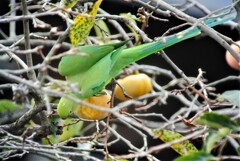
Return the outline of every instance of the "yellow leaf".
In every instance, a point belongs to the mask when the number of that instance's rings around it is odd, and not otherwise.
[[[171,148],[181,155],[184,155],[195,152],[198,152],[197,148],[191,143],[190,142],[189,140],[185,140],[185,141],[172,145]],[[160,139],[164,142],[171,142],[171,141],[179,139],[183,137],[180,133],[175,132],[168,130],[164,129],[162,130],[154,130],[154,133],[156,137],[160,137],[158,138]]]
[[[131,21],[136,25],[137,25],[137,22],[135,21],[140,21],[136,16],[131,14],[132,13],[122,13],[119,15],[127,18]],[[126,23],[125,24],[130,30],[133,34],[135,38],[135,41],[138,42],[140,41],[140,37],[138,33],[131,27],[133,26],[131,26]]]
[[[104,21],[100,19],[101,20],[97,20],[95,23],[94,28],[96,35],[97,36],[102,39],[99,40],[102,41],[106,42],[110,41],[110,39],[105,37],[109,35],[110,35],[110,31],[107,25]]]
[[[89,34],[94,24],[95,17],[97,13],[97,11],[102,1],[103,0],[97,0],[89,7],[89,11],[85,12],[84,15],[79,14],[79,15],[76,16],[74,20],[75,24],[71,26],[70,31],[70,39],[73,46],[75,46],[80,43],[82,43],[85,41]],[[86,14],[88,15],[90,16],[86,16]]]

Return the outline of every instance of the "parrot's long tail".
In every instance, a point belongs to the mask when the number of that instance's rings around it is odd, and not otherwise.
[[[156,41],[148,43],[134,47],[126,49],[125,48],[121,54],[121,59],[118,61],[120,61],[116,67],[116,68],[121,69],[125,66],[130,64],[147,56],[157,52],[168,47],[185,40],[196,36],[200,34],[201,32],[199,28],[195,25],[194,25],[189,28],[173,35],[163,37]],[[228,10],[230,9],[226,9],[217,15],[209,18],[206,18],[203,22],[199,21],[199,23],[202,23],[209,27],[213,27],[233,19],[236,17],[236,14]]]

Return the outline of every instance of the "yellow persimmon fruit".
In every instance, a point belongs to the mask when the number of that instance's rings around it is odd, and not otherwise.
[[[87,106],[81,105],[80,105],[76,108],[75,113],[76,115],[83,119],[92,120],[99,120],[103,119],[108,116],[108,112],[104,112],[100,110],[94,109]],[[111,95],[107,93],[99,96],[95,96],[85,99],[84,101],[88,103],[93,105],[100,106],[100,107],[109,109],[110,107],[110,103]]]
[[[227,62],[230,67],[236,70],[240,71],[240,66],[238,64],[237,60],[231,55],[229,51],[226,51],[226,53],[225,57]],[[237,45],[233,44],[231,46],[233,50],[237,53],[238,53],[239,57],[240,55],[240,49]],[[236,44],[240,45],[240,40],[235,42],[238,43]]]
[[[136,74],[127,76],[122,79],[117,80],[117,81],[124,89],[126,94],[132,97],[132,98],[136,98],[143,95],[148,93],[151,91],[152,87],[152,85],[151,78],[145,74],[141,73],[140,74]],[[117,98],[124,101],[124,100],[128,100],[130,98],[125,97],[123,92],[121,88],[117,85],[116,84],[115,93],[116,98]]]

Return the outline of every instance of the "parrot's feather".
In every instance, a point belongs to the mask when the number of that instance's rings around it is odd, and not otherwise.
[[[94,65],[95,64],[101,59],[105,56],[113,51],[118,48],[126,44],[128,42],[126,41],[125,41],[117,43],[104,45],[99,46],[93,45],[82,46],[71,49],[71,50],[67,52],[71,54],[76,53],[78,53],[78,55],[70,55],[62,57],[62,58],[58,66],[58,70],[61,76],[69,76],[77,74],[84,72]]]

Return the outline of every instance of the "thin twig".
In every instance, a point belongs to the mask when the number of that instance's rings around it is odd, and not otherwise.
[[[25,48],[26,50],[31,49],[30,42],[30,37],[29,20],[23,20],[24,37],[25,39]],[[31,53],[27,53],[26,56],[26,60],[28,67],[32,67],[33,66],[33,62],[32,55]],[[23,15],[27,15],[28,14],[26,1],[24,0],[20,1],[22,2],[22,7]],[[36,80],[36,76],[35,71],[32,70],[28,72],[28,75],[29,79],[33,80],[34,81]]]

